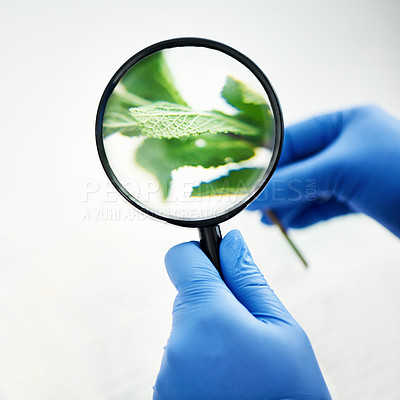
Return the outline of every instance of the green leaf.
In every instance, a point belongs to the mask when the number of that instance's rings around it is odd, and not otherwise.
[[[126,91],[125,87],[120,82],[114,90],[107,103],[103,120],[103,136],[104,138],[114,133],[118,132],[127,136],[136,136],[140,134],[137,121],[134,120],[129,111],[129,108],[133,106],[141,106],[151,104],[151,102],[147,100]]]
[[[204,134],[199,138],[195,137],[191,137],[184,139],[166,139],[146,138],[136,152],[136,162],[144,168],[152,173],[159,181],[163,194],[164,199],[168,197],[171,181],[171,172],[175,169],[185,166],[201,166],[205,168],[216,167],[233,162],[238,162],[251,158],[254,154],[255,146],[251,143],[236,139],[230,136],[222,134],[213,135],[209,134]]]
[[[166,63],[162,52],[160,51],[145,58],[134,65],[124,76],[121,81],[128,92],[136,95],[148,100],[155,101],[165,101],[183,105],[187,105],[176,88],[170,71]]]
[[[128,110],[127,106],[123,102],[118,100],[114,94],[112,94],[107,105],[104,116],[103,123],[103,136],[104,138],[114,133],[118,132],[124,135],[129,136],[135,136],[141,133],[138,127],[138,123],[133,119]]]
[[[116,87],[108,100],[103,122],[103,138],[117,132],[127,136],[135,136],[141,133],[137,123],[132,117],[128,108],[148,105],[155,101],[164,101],[173,102],[185,106],[186,104],[175,87],[172,76],[163,56],[162,52],[157,52],[134,65],[123,77]]]
[[[131,115],[138,123],[142,133],[150,137],[161,138],[176,138],[192,136],[208,133],[214,134],[219,133],[229,133],[253,135],[257,135],[257,129],[253,126],[243,122],[233,117],[218,112],[196,112],[185,106],[166,102],[156,102],[147,106],[132,108],[130,110]]]
[[[225,84],[222,90],[221,95],[227,102],[241,112],[239,115],[244,120],[251,121],[260,124],[264,127],[267,122],[272,119],[272,114],[269,106],[261,95],[247,87],[246,85],[230,76],[228,76]]]
[[[203,182],[198,186],[194,187],[190,197],[214,196],[219,195],[242,194],[246,194],[252,191],[252,190],[264,171],[262,168],[244,168],[239,170],[231,170],[228,174],[210,182]]]

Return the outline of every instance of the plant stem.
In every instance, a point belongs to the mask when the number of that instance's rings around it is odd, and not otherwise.
[[[307,262],[302,255],[299,250],[293,242],[289,237],[286,229],[283,225],[282,223],[276,215],[272,210],[267,210],[267,214],[273,223],[277,225],[280,230],[289,244],[303,263],[305,267],[309,267]]]
[[[127,91],[123,85],[124,84],[118,84],[115,88],[113,94],[118,97],[122,100],[129,103],[131,108],[132,107],[144,106],[152,104],[152,102],[139,96]]]

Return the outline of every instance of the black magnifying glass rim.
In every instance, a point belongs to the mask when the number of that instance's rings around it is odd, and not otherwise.
[[[140,51],[125,62],[114,75],[106,87],[100,101],[96,117],[96,140],[97,150],[104,170],[113,185],[122,196],[127,201],[142,212],[152,217],[176,225],[186,227],[193,227],[197,228],[217,225],[233,217],[245,208],[260,194],[267,184],[276,168],[280,157],[283,143],[283,120],[281,108],[276,94],[269,80],[258,66],[246,56],[238,51],[222,43],[208,39],[193,37],[184,37],[166,40],[156,43]],[[205,219],[197,220],[182,220],[158,214],[142,206],[125,188],[118,180],[110,166],[106,154],[104,146],[102,129],[104,114],[108,100],[116,86],[127,71],[144,58],[154,53],[174,47],[202,47],[220,51],[234,58],[250,70],[260,82],[268,96],[273,113],[274,118],[275,134],[272,156],[268,167],[264,175],[263,180],[256,191],[244,202],[239,204],[222,215]]]

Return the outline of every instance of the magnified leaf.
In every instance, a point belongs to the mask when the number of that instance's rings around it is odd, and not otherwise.
[[[124,76],[121,81],[129,93],[133,93],[145,99],[153,101],[165,101],[175,103],[182,105],[187,105],[176,88],[172,75],[169,69],[162,52],[156,52],[135,64]]]
[[[103,121],[103,136],[104,138],[114,133],[118,132],[124,135],[129,136],[135,136],[141,133],[138,127],[138,123],[134,120],[130,114],[126,105],[122,102],[116,99],[112,99],[114,100],[107,105]]]
[[[239,170],[231,170],[228,175],[219,178],[210,182],[203,182],[198,186],[194,187],[190,197],[213,196],[218,195],[241,194],[248,194],[253,188],[255,184],[261,176],[264,170],[260,168],[244,168]]]
[[[170,71],[161,51],[147,57],[134,65],[124,76],[116,87],[108,100],[103,123],[103,138],[117,132],[127,136],[135,136],[140,134],[137,123],[132,117],[129,112],[129,108],[148,105],[156,101],[166,101],[175,103],[186,106],[185,102],[176,88]]]
[[[185,166],[201,166],[205,168],[216,167],[232,162],[239,162],[251,158],[254,154],[255,146],[251,143],[233,138],[229,136],[221,134],[217,135],[205,134],[200,137],[202,138],[191,137],[184,139],[168,139],[146,138],[138,149],[136,155],[136,162],[144,168],[156,176],[161,186],[164,198],[167,198],[169,192],[171,180],[171,172],[175,169]]]
[[[264,130],[267,129],[273,128],[273,123],[272,114],[269,106],[261,95],[247,87],[246,85],[230,76],[228,76],[225,84],[222,90],[221,95],[228,103],[240,111],[236,116],[245,121],[252,122],[260,125]]]
[[[157,52],[141,61],[125,74],[108,100],[103,123],[103,137],[117,132],[127,136],[146,136],[135,155],[136,162],[156,177],[159,181],[164,199],[168,197],[171,181],[172,170],[187,166],[216,167],[233,162],[239,162],[254,157],[256,147],[267,145],[269,140],[264,133],[269,129],[273,133],[273,121],[271,112],[263,97],[250,89],[243,83],[229,76],[220,96],[239,111],[233,116],[217,111],[206,111],[198,112],[189,108],[175,86],[171,73],[161,52]],[[255,169],[246,168],[239,171],[233,171],[228,175],[209,183],[204,183],[193,189],[192,196],[248,192],[258,177]]]
[[[236,118],[217,112],[197,112],[185,106],[166,102],[156,102],[149,105],[130,109],[131,115],[138,123],[142,133],[150,137],[161,138],[177,138],[191,136],[196,136],[207,133],[215,134],[218,133],[232,133],[239,134],[256,135],[259,131],[253,126],[243,122]]]
[[[140,132],[137,121],[134,120],[129,111],[129,108],[135,106],[142,106],[150,104],[152,102],[128,92],[120,82],[111,95],[107,103],[103,121],[103,136],[104,138],[114,133],[118,132],[126,136],[137,136]]]

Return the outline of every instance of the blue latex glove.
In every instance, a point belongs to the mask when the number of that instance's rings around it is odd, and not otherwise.
[[[290,127],[286,130],[281,160],[278,167],[264,192],[249,206],[250,210],[258,209],[263,211],[263,223],[272,223],[265,214],[266,209],[272,209],[281,220],[286,227],[301,228],[329,218],[354,212],[361,212],[370,216],[400,237],[400,121],[388,115],[377,107],[361,107],[333,114],[323,115]]]
[[[232,231],[225,236],[220,247],[220,257],[224,283],[213,265],[195,242],[184,243],[172,248],[166,255],[166,267],[171,280],[179,292],[174,303],[172,331],[165,350],[159,374],[154,389],[154,400],[215,400],[319,399],[331,399],[311,346],[306,335],[276,296],[253,261],[245,242],[238,231]]]

